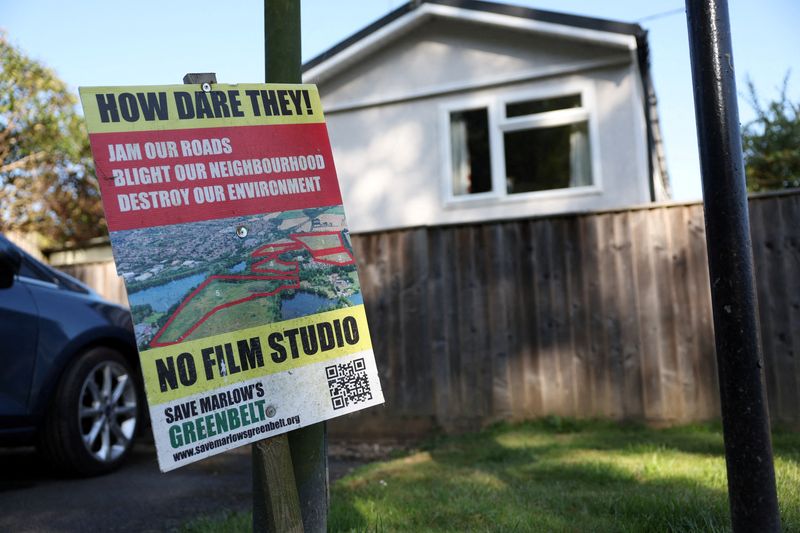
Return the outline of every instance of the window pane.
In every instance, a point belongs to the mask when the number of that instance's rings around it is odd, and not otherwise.
[[[450,134],[451,146],[453,195],[462,195],[479,193],[491,191],[491,163],[489,143],[488,112],[484,109],[454,112],[450,116]]]
[[[504,135],[507,188],[509,194],[592,185],[587,122],[548,128],[541,128],[508,132]]]
[[[19,272],[19,276],[22,276],[52,283],[55,281],[52,278],[46,275],[41,269],[36,267],[30,260],[23,256]]]
[[[581,107],[581,98],[580,94],[537,100],[531,100],[506,104],[506,114],[507,118],[515,117],[546,112],[565,109]]]

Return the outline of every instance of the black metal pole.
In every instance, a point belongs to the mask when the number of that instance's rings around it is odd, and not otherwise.
[[[732,527],[735,532],[779,532],[780,525],[769,423],[763,380],[763,364],[759,337],[751,241],[728,9],[726,0],[686,0],[695,106],[700,157],[718,369]]]

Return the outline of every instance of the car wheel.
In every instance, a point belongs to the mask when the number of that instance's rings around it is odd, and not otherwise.
[[[57,388],[40,437],[40,449],[50,462],[62,472],[86,476],[96,475],[111,471],[121,464],[132,448],[141,406],[140,392],[130,365],[119,352],[105,347],[98,347],[86,352],[68,368]]]

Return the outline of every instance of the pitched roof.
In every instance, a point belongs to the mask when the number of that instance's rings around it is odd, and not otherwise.
[[[544,23],[617,34],[639,37],[646,37],[646,31],[640,26],[636,24],[529,8],[479,0],[420,0],[406,3],[306,62],[303,66],[304,73],[347,49],[395,21],[425,5],[457,8],[479,12],[510,16]]]
[[[537,9],[479,0],[411,0],[306,62],[301,69],[308,76],[319,80],[320,74],[333,75],[337,70],[337,66],[345,65],[362,54],[370,53],[364,45],[369,41],[390,40],[422,21],[421,17],[413,18],[421,13],[433,16],[455,13],[463,17],[469,13],[503,16],[506,23],[515,19],[531,25],[531,29],[558,34],[568,38],[576,38],[602,42],[635,50],[638,67],[645,97],[644,112],[647,119],[647,140],[650,154],[649,161],[651,180],[651,197],[655,200],[655,184],[656,170],[661,178],[663,188],[669,192],[669,184],[658,117],[655,93],[650,72],[650,59],[647,31],[637,24]],[[408,27],[403,28],[404,21],[408,21]]]

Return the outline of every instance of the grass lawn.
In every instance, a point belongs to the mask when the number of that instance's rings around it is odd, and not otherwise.
[[[286,280],[266,279],[225,280],[213,279],[187,302],[174,319],[164,330],[159,341],[164,342],[175,342],[211,310],[225,304],[246,298],[259,293],[269,293],[290,282]],[[233,306],[224,308],[213,314],[194,331],[187,339],[196,339],[224,332],[230,331],[230,324],[237,323],[237,327],[241,329],[264,323],[265,317],[261,316],[259,320],[246,320],[246,314]],[[246,322],[236,323],[236,319],[242,319]],[[266,315],[267,320],[272,315]]]
[[[730,530],[721,429],[709,425],[656,430],[598,422],[576,422],[552,418],[544,421],[498,426],[477,434],[433,440],[420,450],[396,459],[364,466],[331,487],[330,531],[723,531]],[[779,432],[774,435],[775,462],[784,531],[800,531],[800,433]],[[212,525],[218,530],[244,531],[249,529],[249,516],[231,516]]]

